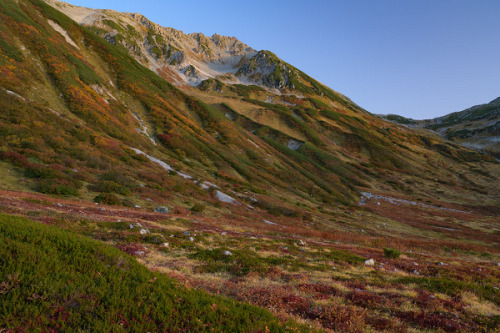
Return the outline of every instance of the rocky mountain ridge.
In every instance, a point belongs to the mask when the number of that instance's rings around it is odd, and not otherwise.
[[[151,21],[141,14],[133,13],[122,13],[110,10],[90,9],[76,6],[56,0],[45,0],[48,4],[61,11],[77,22],[92,29],[97,34],[112,43],[126,48],[135,59],[173,84],[197,86],[207,79],[216,79],[222,82],[230,84],[259,85],[265,88],[276,92],[301,94],[312,90],[320,95],[326,87],[311,78],[304,73],[283,61],[268,50],[257,51],[234,37],[228,37],[215,34],[209,37],[201,33],[192,33],[186,34],[182,31],[167,27],[163,27]]]
[[[257,51],[233,37],[228,37],[215,34],[209,38],[201,33],[194,33],[186,34],[176,29],[163,27],[149,20],[141,14],[133,13],[121,13],[110,10],[100,10],[77,7],[57,0],[47,0],[48,3],[64,13],[82,25],[94,28],[95,32],[113,44],[125,47],[134,55],[137,60],[173,83],[180,85],[185,84],[196,86],[206,79],[215,78],[230,83],[259,84],[268,88],[282,90],[286,88],[294,89],[294,85],[291,81],[291,76],[298,76],[297,70],[286,64],[267,51]]]

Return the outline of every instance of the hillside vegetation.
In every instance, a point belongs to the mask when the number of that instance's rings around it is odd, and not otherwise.
[[[0,277],[0,333],[5,326],[9,331],[52,330],[150,331],[209,330],[257,331],[302,330],[292,322],[304,323],[306,328],[330,331],[486,331],[498,328],[500,165],[493,156],[472,150],[425,130],[405,127],[372,115],[345,96],[325,86],[268,51],[256,51],[234,38],[185,33],[154,24],[141,15],[81,8],[50,0],[1,0],[0,5],[0,198],[2,250]]]
[[[78,328],[82,331],[102,332],[189,331],[226,331],[251,332],[271,330],[275,332],[290,331],[290,327],[282,324],[268,312],[259,308],[224,298],[211,296],[202,291],[185,289],[164,275],[151,272],[124,253],[107,245],[56,227],[51,227],[22,218],[1,214],[0,219],[0,299],[1,329],[20,331],[66,331]]]

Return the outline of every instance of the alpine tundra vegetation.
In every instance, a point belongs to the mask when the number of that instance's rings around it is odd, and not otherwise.
[[[498,101],[425,123],[392,116],[378,117],[268,51],[258,51],[233,37],[183,32],[155,24],[142,15],[78,7],[55,0],[1,0],[0,9],[0,332],[50,331],[135,332],[227,331],[238,332],[322,331],[331,332],[482,332],[499,330],[500,313],[500,167],[496,150],[472,150],[461,140],[477,134],[494,143],[498,131],[493,129]],[[475,126],[479,118],[485,119],[481,128]]]

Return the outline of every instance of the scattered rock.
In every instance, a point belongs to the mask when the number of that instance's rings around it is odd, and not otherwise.
[[[183,234],[186,236],[190,236],[190,232],[189,231],[185,231]]]
[[[193,237],[189,237],[189,240],[192,242],[194,242],[194,238]]]
[[[135,255],[141,256],[145,254],[145,252],[143,251],[135,251]]]
[[[160,246],[163,247],[168,248],[169,247],[169,243],[167,242],[164,243]]]
[[[133,224],[129,224],[129,229],[133,229],[134,228]]]
[[[301,246],[307,246],[307,243],[302,240],[299,240],[298,245]]]
[[[154,212],[158,213],[162,213],[167,214],[169,213],[169,208],[165,206],[159,206],[154,209]]]
[[[442,262],[438,262],[437,265],[441,266],[446,265]]]
[[[225,252],[224,250],[224,255],[227,256],[231,256],[232,254],[230,251],[226,250]]]
[[[144,235],[145,234],[149,233],[149,230],[144,228],[140,230],[140,234]]]
[[[227,235],[227,232],[222,232],[221,235],[223,236]]]
[[[368,266],[373,266],[375,265],[375,261],[373,259],[369,259],[365,261],[364,264]]]
[[[63,207],[63,205],[59,203],[57,203],[55,204],[59,207]]]
[[[413,273],[417,275],[419,275],[419,272],[416,270],[414,270]]]
[[[217,190],[216,192],[216,196],[219,201],[232,204],[236,204],[236,200],[230,196],[221,192]]]

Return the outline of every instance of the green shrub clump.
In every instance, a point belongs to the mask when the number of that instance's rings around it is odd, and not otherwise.
[[[401,252],[394,248],[383,248],[384,254],[384,256],[388,258],[392,258],[395,259],[400,257],[401,253]]]
[[[199,212],[200,213],[204,211],[206,207],[204,204],[199,203],[195,203],[191,208],[191,211],[195,212]]]
[[[115,205],[120,205],[121,203],[120,199],[115,195],[110,193],[102,193],[98,195],[94,198],[94,200],[95,202],[100,204]]]

